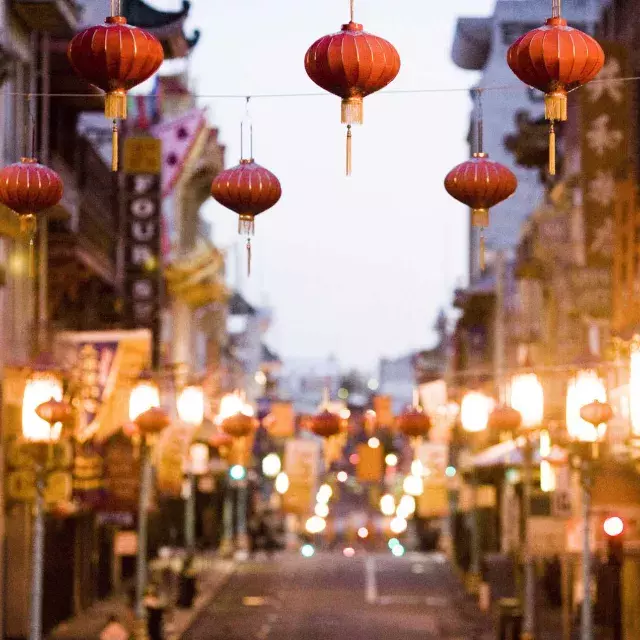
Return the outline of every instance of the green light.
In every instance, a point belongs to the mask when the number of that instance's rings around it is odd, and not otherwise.
[[[388,542],[388,547],[391,549],[393,549],[400,544],[399,540],[396,538],[391,538]]]
[[[344,400],[348,398],[349,394],[348,390],[344,388],[340,388],[338,392],[338,396],[339,398]]]
[[[306,558],[309,558],[313,556],[315,552],[314,547],[310,544],[306,544],[302,546],[301,551],[302,556]]]
[[[396,557],[401,557],[405,554],[405,549],[400,543],[392,548],[392,554]]]
[[[452,466],[448,466],[445,471],[446,476],[450,478],[452,478],[456,475],[457,471],[455,467]]]
[[[246,476],[246,469],[241,465],[235,465],[230,468],[229,473],[231,479],[238,481],[243,480]]]

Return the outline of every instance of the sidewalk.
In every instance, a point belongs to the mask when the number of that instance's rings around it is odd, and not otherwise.
[[[231,560],[224,560],[211,553],[205,553],[195,559],[195,568],[198,573],[198,594],[192,608],[188,609],[172,608],[165,617],[165,640],[178,640],[187,630],[202,610],[226,584],[235,569],[235,563]],[[110,616],[116,616],[125,627],[132,630],[133,614],[127,603],[126,595],[122,594],[96,603],[75,617],[59,625],[48,635],[48,640],[99,640],[100,633],[107,626]],[[170,565],[172,561],[157,559],[150,563],[150,573],[157,572]]]

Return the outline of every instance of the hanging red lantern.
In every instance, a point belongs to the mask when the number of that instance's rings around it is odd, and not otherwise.
[[[158,407],[152,407],[135,418],[134,422],[142,434],[147,435],[157,434],[170,425],[171,419],[164,410]]]
[[[501,405],[494,409],[489,416],[488,422],[487,426],[489,430],[496,432],[503,432],[505,431],[513,433],[521,426],[522,420],[522,416],[520,412],[507,405]]]
[[[226,418],[221,422],[220,426],[224,433],[234,439],[241,438],[248,436],[257,428],[258,424],[257,420],[253,417],[240,412]]]
[[[485,152],[473,153],[473,157],[452,169],[446,177],[444,183],[445,188],[452,197],[466,205],[472,209],[472,226],[483,229],[489,225],[489,209],[507,199],[517,190],[517,180],[515,176],[510,170],[499,163],[491,160]],[[480,259],[482,270],[484,267],[484,238],[481,233]]]
[[[515,41],[508,50],[507,62],[514,74],[524,83],[545,93],[545,117],[550,123],[549,160],[549,174],[556,175],[554,122],[567,120],[567,93],[572,90],[587,83],[595,78],[604,65],[605,57],[602,48],[596,40],[584,32],[570,27],[560,14],[560,0],[553,0],[552,15],[544,25],[528,32]]]
[[[580,417],[584,420],[592,425],[596,428],[612,419],[613,415],[613,409],[608,403],[604,403],[597,401],[595,401],[584,406],[580,410]]]
[[[255,217],[271,208],[280,200],[282,193],[281,185],[278,179],[273,173],[256,163],[251,159],[240,159],[240,164],[232,168],[223,171],[212,181],[211,192],[214,199],[225,207],[239,215],[238,233],[247,235],[247,247],[248,269],[249,275],[251,267],[251,237],[254,233],[255,227]]]
[[[67,53],[70,62],[76,73],[93,85],[106,92],[105,116],[113,121],[113,145],[112,170],[117,172],[118,164],[117,120],[127,118],[127,92],[152,76],[162,64],[164,57],[162,45],[156,37],[143,29],[127,24],[126,17],[119,15],[110,15],[103,24],[90,27],[77,34],[69,44]]]
[[[400,432],[406,436],[411,438],[418,437],[424,437],[428,435],[432,425],[430,417],[424,410],[419,407],[411,407],[401,414],[397,419],[397,426]]]
[[[309,424],[311,432],[320,437],[327,439],[337,435],[342,431],[342,420],[338,414],[333,413],[326,409],[312,417]]]
[[[305,57],[305,70],[313,82],[323,89],[342,98],[341,122],[347,125],[347,149],[346,174],[351,175],[351,156],[352,124],[363,124],[363,98],[384,88],[394,80],[399,72],[401,64],[399,54],[392,44],[380,37],[365,32],[362,25],[354,22],[354,8],[351,0],[351,18],[349,23],[342,25],[340,32],[325,36],[316,41],[308,50]]]
[[[30,271],[33,276],[34,266],[33,242],[37,226],[36,215],[58,204],[63,196],[63,184],[58,174],[50,168],[38,163],[36,159],[23,157],[20,162],[12,164],[0,170],[0,202],[19,215],[21,232],[29,238],[30,252]]]
[[[39,405],[36,409],[36,414],[43,420],[53,426],[58,423],[62,423],[63,426],[67,425],[72,421],[73,415],[73,410],[70,404],[64,401],[58,401],[53,398]]]

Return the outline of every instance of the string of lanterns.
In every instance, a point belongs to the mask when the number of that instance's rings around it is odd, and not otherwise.
[[[593,80],[604,66],[604,53],[597,41],[587,34],[568,26],[561,14],[561,0],[552,0],[552,16],[541,26],[518,38],[508,50],[507,63],[516,77],[524,83],[545,93],[545,118],[550,122],[549,143],[549,173],[555,176],[555,122],[567,120],[567,93]],[[68,57],[76,73],[106,93],[105,116],[113,121],[113,145],[112,170],[118,171],[118,120],[127,118],[127,92],[153,75],[164,61],[161,43],[144,29],[129,25],[120,13],[120,0],[111,0],[111,14],[103,25],[90,27],[73,37],[68,48]],[[346,174],[350,176],[352,167],[352,124],[363,124],[363,103],[365,97],[386,87],[398,76],[401,63],[399,54],[392,44],[380,37],[366,32],[354,19],[354,0],[350,0],[350,21],[337,33],[321,37],[306,52],[304,63],[309,78],[322,89],[342,99],[341,122],[347,126],[346,149]],[[472,225],[484,229],[489,223],[489,209],[512,195],[517,189],[517,180],[509,169],[489,159],[482,149],[481,94],[486,89],[476,89],[476,140],[471,159],[455,167],[445,178],[445,188],[450,196],[472,208]],[[238,165],[219,174],[212,183],[211,192],[215,200],[239,216],[239,232],[247,235],[248,271],[251,264],[251,246],[255,217],[273,207],[280,200],[282,189],[277,176],[254,162],[252,150],[247,157],[242,156]],[[21,162],[0,171],[0,202],[32,222],[34,215],[58,203],[62,196],[62,183],[56,173],[30,158],[23,158]],[[484,243],[481,231],[480,262],[484,266]]]

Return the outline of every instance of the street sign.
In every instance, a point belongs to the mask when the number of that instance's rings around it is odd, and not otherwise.
[[[561,555],[565,552],[565,548],[567,537],[566,520],[560,518],[532,516],[528,519],[527,528],[527,538],[529,550],[532,555],[536,557],[543,557],[547,558]]]
[[[571,518],[573,512],[573,508],[571,496],[571,472],[569,467],[565,466],[558,470],[556,477],[556,489],[551,496],[551,515],[557,518]]]
[[[138,547],[138,536],[136,531],[119,531],[115,533],[114,540],[114,556],[136,556]]]

